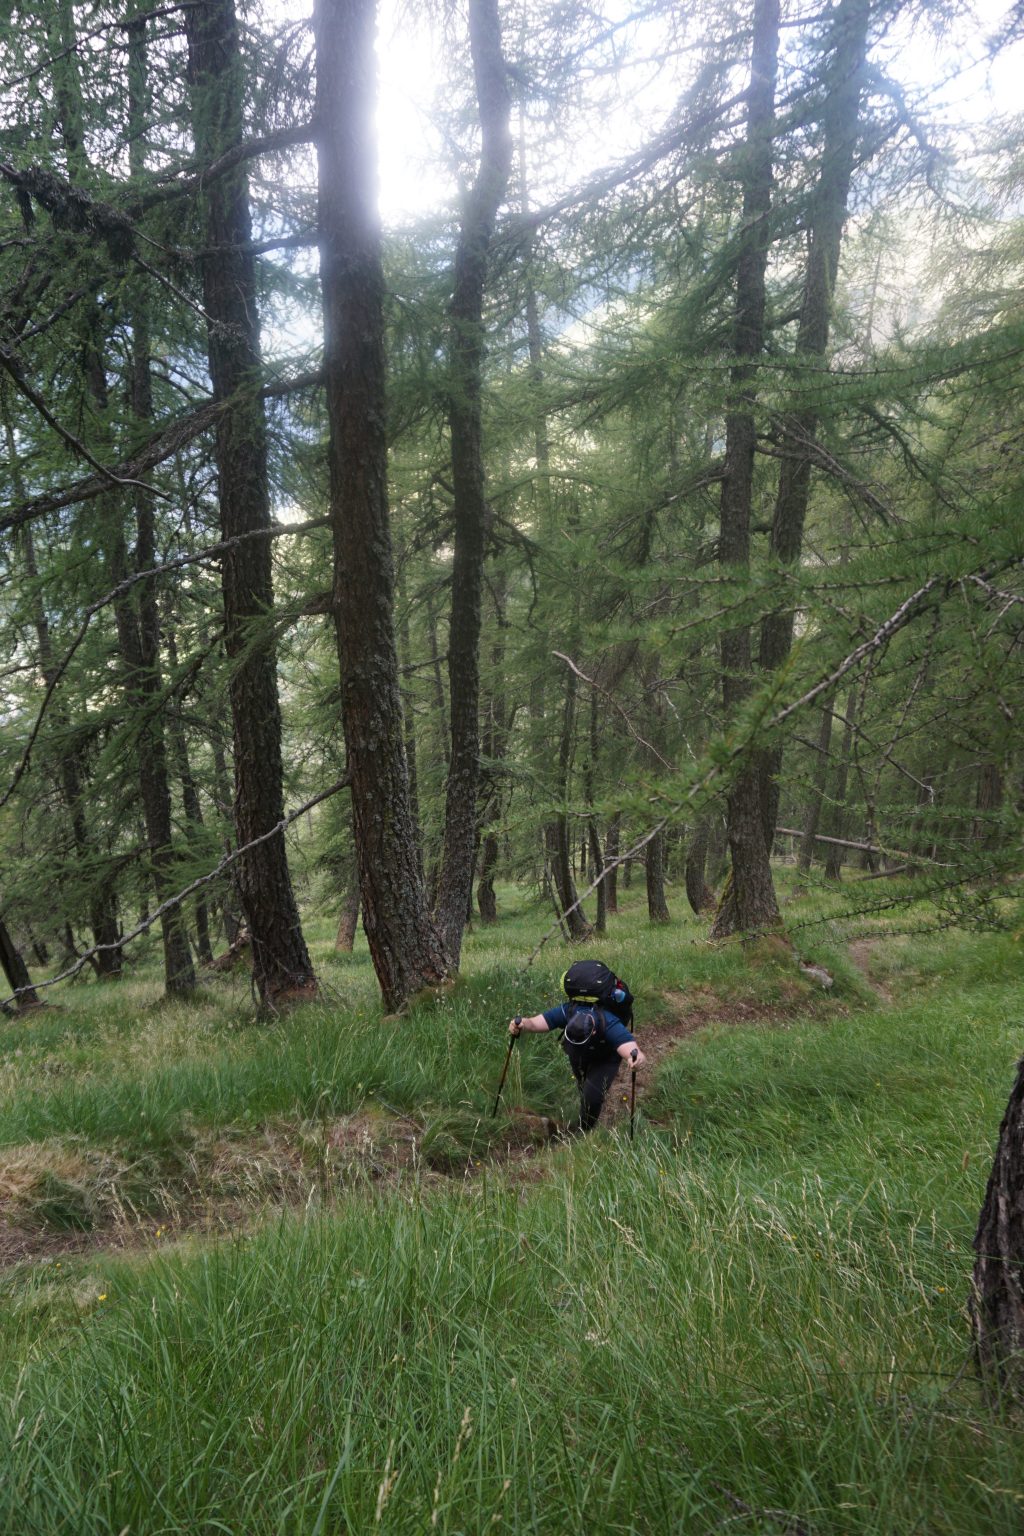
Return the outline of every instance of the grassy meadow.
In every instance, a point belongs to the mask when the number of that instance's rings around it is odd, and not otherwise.
[[[631,1144],[624,1107],[589,1139],[546,1143],[516,1107],[564,1121],[574,1106],[571,1078],[554,1040],[527,1036],[514,1053],[501,1113],[489,1120],[510,1015],[555,1001],[568,952],[557,937],[522,971],[550,916],[509,887],[498,927],[468,936],[459,986],[398,1020],[383,1020],[367,951],[334,955],[330,913],[308,921],[325,999],[271,1023],[255,1021],[246,976],[214,977],[189,1005],[162,1002],[154,949],[121,984],[64,987],[49,1010],[0,1024],[0,1291],[0,1436],[7,1448],[0,1490],[0,1532],[87,1536],[228,1533],[237,1536],[360,1536],[364,1533],[709,1533],[844,1536],[1019,1532],[1024,1521],[1024,1423],[984,1408],[973,1375],[965,1307],[978,1209],[1021,1038],[1024,945],[1004,935],[890,936],[864,919],[842,922],[837,895],[786,890],[800,953],[829,967],[836,985],[824,994],[778,944],[710,946],[676,890],[670,926],[653,929],[635,888],[595,952],[622,972],[638,996],[637,1033],[652,1055]]]

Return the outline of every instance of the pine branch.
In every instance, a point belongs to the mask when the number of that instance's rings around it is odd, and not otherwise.
[[[104,608],[116,602],[138,583],[198,563],[252,538],[275,538],[291,534],[301,534],[330,525],[330,519],[325,517],[298,524],[274,524],[269,527],[246,531],[196,552],[180,556],[166,563],[129,575],[86,609],[78,631],[58,665],[49,676],[48,684],[26,744],[9,786],[0,799],[0,809],[8,802],[30,765],[32,752],[49,705],[63,676],[84,639],[93,617]]]
[[[14,530],[39,517],[94,498],[108,490],[112,479],[117,485],[139,485],[137,477],[169,459],[209,429],[215,427],[221,416],[249,397],[241,393],[225,400],[205,402],[188,415],[177,419],[159,431],[132,456],[109,469],[99,468],[99,472],[78,481],[65,489],[44,493],[27,501],[0,517],[0,534]],[[260,399],[278,398],[319,385],[323,376],[319,369],[262,386],[256,393]],[[141,488],[149,492],[152,488],[143,484]]]

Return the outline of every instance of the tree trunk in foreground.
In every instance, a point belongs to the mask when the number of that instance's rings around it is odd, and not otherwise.
[[[749,570],[756,424],[754,417],[757,363],[764,341],[765,277],[770,242],[774,97],[778,62],[779,0],[755,0],[747,135],[742,163],[744,183],[743,222],[737,268],[734,349],[738,361],[731,371],[731,398],[726,419],[726,452],[720,503],[719,563],[726,579],[746,580]],[[759,753],[750,751],[743,762],[727,796],[731,871],[710,936],[715,939],[779,924],[780,919],[763,831]],[[751,687],[751,646],[749,625],[743,624],[721,636],[722,693],[726,726],[732,724]]]
[[[251,225],[247,174],[243,164],[206,182],[202,195],[205,252],[202,262],[204,304],[208,322],[208,356],[214,399],[235,402],[219,416],[215,442],[222,538],[226,540],[270,527],[270,507],[265,418],[257,393],[261,376],[255,259],[250,251]],[[234,737],[235,829],[240,847],[266,834],[284,817],[280,715],[272,622],[273,596],[270,540],[249,536],[221,556],[225,648],[230,664],[230,698]],[[261,1001],[315,993],[316,980],[301,929],[282,832],[253,848],[238,861],[237,886],[251,938],[254,981]],[[211,164],[243,140],[243,64],[233,0],[202,0],[184,11],[196,153],[201,165]]]
[[[395,1011],[423,987],[444,980],[452,966],[429,913],[418,861],[405,754],[394,611],[394,570],[388,510],[383,278],[376,193],[374,0],[319,0],[316,15],[320,256],[324,314],[326,390],[330,432],[331,514],[334,550],[334,611],[341,679],[342,708],[365,933],[386,1007]]]
[[[978,1363],[990,1391],[994,1397],[1007,1394],[1019,1402],[1024,1401],[1024,1059],[1021,1060],[1002,1124],[973,1246],[976,1253],[970,1307]]]
[[[451,712],[452,750],[446,793],[443,846],[434,915],[453,963],[457,966],[467,911],[471,911],[480,746],[479,727],[479,652],[486,516],[481,404],[481,390],[485,343],[483,304],[489,250],[497,211],[505,197],[511,165],[510,101],[507,67],[503,59],[498,0],[469,0],[469,31],[481,131],[481,154],[476,180],[465,201],[449,312],[451,331],[449,350],[450,382],[449,413],[452,465],[454,539],[449,637],[449,691]]]

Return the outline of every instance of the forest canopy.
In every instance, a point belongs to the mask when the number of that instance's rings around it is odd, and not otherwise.
[[[771,858],[795,858],[807,882],[844,882],[849,909],[913,925],[907,902],[927,893],[934,924],[1019,930],[1024,512],[1022,508],[1021,119],[984,85],[1010,78],[1024,46],[1021,14],[890,0],[583,8],[468,0],[467,7],[377,16],[372,0],[319,0],[314,12],[221,1],[7,4],[2,6],[0,453],[0,947],[11,1006],[33,1006],[44,981],[85,968],[113,977],[159,932],[167,991],[186,994],[220,947],[248,948],[257,998],[271,1006],[317,992],[301,911],[336,911],[343,943],[361,917],[387,1007],[455,975],[467,921],[497,921],[496,878],[523,882],[572,940],[604,931],[620,872],[643,871],[652,923],[685,897],[717,939],[782,927]]]

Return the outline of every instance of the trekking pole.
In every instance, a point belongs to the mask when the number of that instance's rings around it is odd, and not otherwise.
[[[631,1078],[630,1119],[629,1135],[631,1143],[634,1138],[634,1124],[636,1089],[637,1053],[635,1047],[631,1056],[632,1065]]]
[[[513,1033],[510,1037],[504,1065],[499,1082],[491,1118],[495,1118],[512,1054],[518,1035]]]

